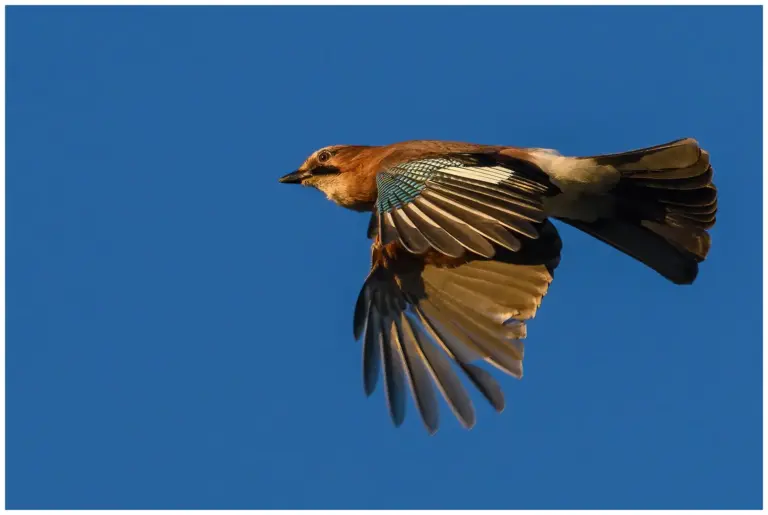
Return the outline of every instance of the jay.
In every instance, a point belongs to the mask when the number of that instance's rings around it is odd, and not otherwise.
[[[715,223],[718,196],[708,155],[693,138],[637,150],[586,157],[566,157],[553,150],[426,140],[401,142],[385,146],[337,145],[317,150],[294,172],[280,178],[280,182],[315,187],[339,206],[370,213],[371,267],[357,300],[353,323],[355,339],[362,340],[364,390],[370,396],[381,374],[389,413],[396,427],[403,422],[408,388],[429,434],[438,430],[438,399],[435,386],[464,428],[476,424],[473,404],[455,369],[459,369],[499,413],[506,405],[500,387],[489,372],[476,364],[482,360],[510,375],[521,379],[527,321],[533,318],[552,280],[560,259],[561,241],[552,219],[573,226],[641,262],[675,284],[692,284],[711,246],[708,231]]]

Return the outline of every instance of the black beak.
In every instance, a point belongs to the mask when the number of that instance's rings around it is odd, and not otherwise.
[[[297,170],[297,171],[290,173],[279,178],[279,182],[281,183],[296,184],[300,184],[302,180],[310,176],[310,173],[306,171],[301,171]]]

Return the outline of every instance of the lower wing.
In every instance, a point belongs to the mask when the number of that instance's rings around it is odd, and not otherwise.
[[[539,237],[516,252],[497,246],[493,258],[471,255],[460,258],[449,258],[434,252],[415,257],[396,243],[386,245],[374,244],[372,268],[359,296],[354,316],[355,336],[363,339],[363,370],[365,391],[369,396],[374,390],[381,371],[390,414],[396,427],[404,421],[406,390],[410,387],[415,403],[430,434],[437,431],[439,423],[436,387],[461,423],[469,429],[476,423],[473,404],[456,371],[461,371],[498,412],[505,406],[502,390],[489,373],[474,363],[484,361],[517,378],[522,377],[526,321],[533,318],[553,278],[553,273],[558,263],[561,244],[558,233],[549,221],[533,224]]]

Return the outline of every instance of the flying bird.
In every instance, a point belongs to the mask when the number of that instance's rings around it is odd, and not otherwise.
[[[472,402],[456,371],[460,370],[499,413],[505,406],[502,390],[489,372],[476,364],[482,360],[516,378],[522,378],[526,322],[533,318],[546,294],[560,260],[561,240],[552,218],[572,226],[634,258],[675,284],[692,284],[711,246],[708,231],[716,223],[717,195],[708,153],[693,139],[689,138],[627,152],[586,157],[566,157],[554,150],[426,140],[409,141],[383,146],[337,145],[317,150],[295,171],[278,180],[316,188],[338,205],[355,211],[372,212],[367,235],[372,240],[370,272],[364,282],[354,310],[354,337],[362,341],[363,383],[366,394],[371,395],[381,374],[388,409],[395,427],[403,423],[408,388],[429,434],[438,431],[438,390],[464,428],[472,428],[477,420]]]

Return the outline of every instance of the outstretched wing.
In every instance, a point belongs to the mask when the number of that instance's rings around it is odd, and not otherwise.
[[[391,418],[398,427],[405,416],[406,391],[409,387],[426,427],[433,434],[438,428],[438,403],[435,385],[464,427],[475,425],[475,410],[452,362],[499,412],[505,405],[502,391],[490,373],[473,363],[484,360],[514,377],[521,377],[526,321],[533,317],[551,283],[561,248],[560,236],[542,212],[542,197],[551,186],[541,172],[524,163],[500,162],[486,155],[461,154],[422,159],[399,165],[379,174],[379,194],[369,232],[376,237],[372,249],[372,267],[359,296],[355,310],[354,329],[356,339],[363,338],[363,374],[366,394],[371,395],[381,372]]]
[[[369,234],[377,233],[384,245],[397,241],[412,254],[423,254],[433,249],[449,257],[461,257],[468,251],[484,257],[493,257],[497,245],[516,252],[523,246],[522,240],[538,238],[538,234],[534,224],[544,221],[542,197],[554,188],[546,175],[533,165],[523,160],[509,158],[495,153],[475,153],[471,154],[452,154],[423,158],[399,164],[377,174],[378,197],[375,206]]]
[[[360,293],[355,310],[354,329],[356,339],[363,338],[363,377],[366,394],[370,395],[374,390],[381,370],[390,416],[397,427],[403,422],[405,412],[406,390],[410,387],[417,407],[429,432],[434,434],[438,427],[438,404],[433,385],[437,388],[462,424],[470,429],[475,423],[474,407],[451,362],[455,363],[498,412],[504,409],[504,399],[501,389],[489,373],[473,363],[482,360],[517,378],[522,377],[526,321],[533,318],[553,278],[554,270],[559,262],[560,239],[553,225],[547,221],[535,226],[540,236],[515,253],[499,246],[493,259],[477,256],[459,260],[427,259],[408,253],[396,243],[383,247],[374,244],[372,269]]]

